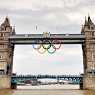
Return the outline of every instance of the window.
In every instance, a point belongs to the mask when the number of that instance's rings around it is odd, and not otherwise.
[[[3,33],[1,33],[1,37],[3,37]]]
[[[4,74],[4,70],[2,68],[0,71],[0,75],[3,75]]]
[[[4,57],[0,55],[0,59],[2,59]]]

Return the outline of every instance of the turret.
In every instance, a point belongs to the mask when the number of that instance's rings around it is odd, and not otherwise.
[[[0,31],[2,31],[5,32],[3,31],[10,32],[11,32],[12,27],[10,26],[10,22],[8,17],[6,17],[4,21],[1,25],[0,27]]]
[[[87,20],[85,16],[85,22],[82,28],[81,33],[84,34],[84,32],[91,31],[95,31],[95,26],[90,17],[91,16],[88,16]]]

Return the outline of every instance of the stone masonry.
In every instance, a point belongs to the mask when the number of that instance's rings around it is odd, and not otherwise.
[[[85,19],[85,23],[82,29],[82,32],[80,32],[86,36],[85,42],[82,46],[83,52],[83,59],[84,71],[83,86],[84,89],[94,89],[95,91],[95,26],[93,22],[91,20],[90,16],[88,16],[88,20]]]
[[[12,70],[13,56],[14,46],[11,45],[9,39],[10,34],[14,33],[13,32],[12,27],[11,28],[10,23],[8,17],[6,17],[4,22],[1,24],[0,29],[0,88],[10,88],[11,86],[10,87],[11,83],[11,78]]]
[[[14,28],[13,30],[12,27],[11,25],[10,27],[10,22],[8,18],[9,17],[6,17],[4,22],[1,24],[0,29],[0,88],[10,88],[11,86],[11,79],[12,71],[13,59],[14,45],[12,45],[9,39],[10,35],[14,34],[15,32]],[[85,24],[83,25],[81,33],[85,35],[86,37],[85,41],[82,45],[83,53],[83,59],[84,71],[83,86],[84,89],[94,89],[95,91],[95,26],[93,22],[91,20],[89,15],[87,21],[85,18]]]

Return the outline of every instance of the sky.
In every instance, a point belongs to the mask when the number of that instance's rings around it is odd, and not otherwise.
[[[58,33],[67,34],[71,33],[72,34],[80,34],[81,32],[81,27],[84,23],[85,19],[85,15],[87,17],[89,13],[90,16],[94,23],[95,21],[95,0],[0,0],[0,23],[2,23],[3,22],[5,17],[8,16],[10,20],[11,25],[14,27],[17,34],[36,34],[40,33],[43,34],[43,32]],[[60,49],[55,52],[54,54],[50,54],[46,52],[45,54],[40,54],[36,51],[33,49],[32,45],[15,45],[13,65],[13,72],[19,74],[55,74],[59,75],[64,74],[78,74],[83,73],[83,61],[82,50],[81,45],[66,45],[62,44]],[[35,28],[37,25],[37,29]]]

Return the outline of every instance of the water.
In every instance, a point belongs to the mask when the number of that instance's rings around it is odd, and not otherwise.
[[[44,90],[40,89],[42,90],[36,89],[38,90],[4,90],[0,91],[0,95],[95,95],[95,91],[91,91],[83,90],[85,91],[81,90],[58,90],[48,89],[50,90],[42,89]]]
[[[14,90],[7,90],[9,89],[5,90],[0,90],[0,95],[95,95],[95,91],[87,90],[79,90],[73,87],[74,88],[70,90],[70,89],[66,89],[69,87],[70,88],[71,86],[66,87],[65,85],[66,88],[65,89],[63,88],[64,89],[60,88],[59,89],[55,87],[56,88],[52,88],[48,87],[46,89],[44,85],[44,87],[38,87],[40,88],[35,87],[31,88],[33,87],[30,88],[28,85],[27,87],[25,86],[23,87],[17,87],[20,89]]]

